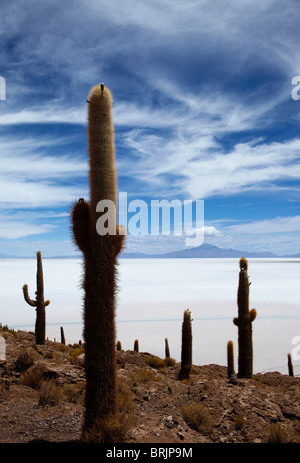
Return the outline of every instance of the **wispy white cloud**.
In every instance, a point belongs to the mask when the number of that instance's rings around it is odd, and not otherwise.
[[[2,178],[0,182],[0,206],[5,209],[10,208],[18,208],[22,207],[29,208],[38,208],[42,207],[49,208],[71,205],[74,201],[78,200],[80,196],[87,196],[87,188],[77,186],[73,186],[52,184],[48,182],[39,182],[16,180],[7,180]]]
[[[85,108],[81,107],[66,107],[62,108],[60,103],[56,103],[45,103],[44,105],[27,109],[20,108],[16,111],[15,109],[11,110],[7,109],[5,113],[0,114],[0,125],[6,126],[24,124],[49,124],[53,123],[76,124],[85,124],[86,122]]]
[[[300,216],[280,216],[261,220],[245,221],[242,223],[235,223],[217,222],[216,229],[217,233],[210,235],[206,233],[206,242],[225,248],[234,248],[243,251],[271,251],[278,255],[289,255],[297,253],[300,245]]]
[[[232,235],[258,235],[263,236],[275,234],[281,234],[298,233],[300,236],[300,214],[299,216],[281,217],[275,217],[275,218],[256,221],[249,223],[243,223],[231,225],[227,226],[227,231]]]
[[[125,160],[126,168],[132,176],[137,176],[147,172],[147,179],[150,183],[154,179],[161,178],[161,184],[165,181],[161,174],[172,174],[178,176],[175,182],[178,192],[186,194],[195,199],[203,199],[217,194],[222,197],[243,191],[273,188],[274,182],[282,180],[298,180],[300,176],[300,139],[295,139],[279,142],[263,142],[259,140],[246,143],[238,143],[228,152],[211,136],[189,135],[182,133],[176,134],[173,139],[166,140],[162,137],[150,135],[141,131],[133,131],[126,137],[126,143],[139,154],[139,159],[133,164]]]
[[[80,178],[85,180],[88,172],[88,162],[77,154],[71,154],[55,155],[51,154],[58,146],[63,147],[69,152],[68,144],[69,140],[65,138],[32,136],[28,137],[16,137],[11,139],[7,136],[1,136],[0,141],[1,164],[0,183],[0,204],[1,208],[36,207],[57,207],[63,205],[70,204],[80,196],[87,193],[87,185],[81,186],[74,180]]]
[[[34,235],[38,235],[47,233],[55,228],[50,224],[40,224],[36,225],[31,223],[11,220],[10,218],[1,217],[0,222],[0,238],[5,239],[17,239],[26,237]]]

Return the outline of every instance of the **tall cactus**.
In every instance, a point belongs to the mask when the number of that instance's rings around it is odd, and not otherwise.
[[[31,306],[36,308],[36,317],[35,328],[36,344],[41,345],[45,344],[46,320],[46,314],[45,307],[51,304],[49,300],[44,301],[44,288],[43,275],[42,258],[41,251],[37,251],[36,255],[37,257],[37,271],[36,278],[37,284],[36,299],[34,300],[31,299],[28,294],[28,285],[24,284],[22,289],[25,301]]]
[[[249,287],[250,285],[248,277],[248,262],[246,258],[242,257],[239,263],[240,267],[238,293],[237,299],[238,307],[238,318],[234,318],[233,322],[238,328],[238,376],[241,378],[252,378],[253,370],[253,356],[252,333],[252,323],[255,319],[257,314],[255,309],[249,310]]]
[[[182,334],[181,357],[181,368],[179,374],[179,378],[180,380],[184,379],[188,379],[192,368],[192,333],[191,312],[187,308],[184,312],[182,327]]]
[[[109,89],[102,84],[91,89],[88,99],[88,127],[90,202],[80,199],[74,206],[72,212],[72,228],[75,242],[84,255],[84,277],[83,281],[84,297],[84,327],[86,384],[85,413],[83,433],[95,428],[100,419],[115,413],[117,390],[116,386],[115,313],[117,256],[123,246],[124,234],[116,224],[116,217],[114,213],[110,215],[110,219],[115,222],[115,235],[113,230],[109,228],[107,234],[99,234],[98,221],[104,218],[104,209],[99,214],[97,205],[100,201],[107,200],[117,207],[117,183],[115,163],[114,134],[112,118],[112,96]]]

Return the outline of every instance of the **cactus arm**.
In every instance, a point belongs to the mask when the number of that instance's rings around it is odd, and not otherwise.
[[[251,309],[249,313],[249,318],[251,323],[252,322],[256,319],[257,313],[255,309]]]
[[[233,323],[237,326],[239,326],[239,319],[235,317],[233,320]]]
[[[49,305],[50,304],[50,300],[46,300],[44,303],[44,305],[45,307]]]
[[[24,284],[22,290],[23,288],[23,293],[25,301],[30,305],[30,306],[35,307],[37,306],[37,302],[35,299],[35,301],[30,298],[28,294],[28,285]]]
[[[73,238],[75,243],[82,252],[86,252],[88,248],[89,244],[90,222],[90,209],[89,204],[82,199],[80,199],[73,207],[71,214],[72,216],[72,224]]]

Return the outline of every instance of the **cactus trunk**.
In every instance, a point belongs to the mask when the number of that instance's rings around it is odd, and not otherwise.
[[[233,322],[238,328],[238,376],[241,378],[252,378],[253,370],[253,356],[252,333],[252,323],[256,317],[256,309],[249,310],[249,287],[250,285],[248,277],[248,261],[244,258],[240,258],[240,265],[238,295],[237,301],[238,303],[238,318],[234,318]]]
[[[92,88],[88,98],[88,130],[90,173],[89,177],[90,185],[90,201],[79,200],[75,205],[72,212],[73,229],[74,239],[84,256],[84,326],[86,387],[85,412],[83,432],[91,430],[101,419],[114,413],[116,409],[116,355],[115,305],[117,261],[117,256],[122,247],[124,236],[119,233],[119,228],[115,226],[116,222],[115,209],[109,217],[113,223],[115,234],[109,229],[107,234],[100,234],[97,225],[98,220],[103,218],[103,212],[97,212],[97,204],[103,200],[109,200],[111,205],[116,206],[116,179],[114,141],[114,132],[112,118],[112,99],[110,91],[103,84]]]
[[[37,258],[37,271],[36,278],[37,284],[36,299],[34,300],[31,299],[28,294],[28,286],[25,284],[23,287],[23,293],[25,301],[31,306],[36,308],[36,316],[35,329],[36,343],[40,345],[45,344],[46,324],[46,312],[45,307],[50,304],[49,300],[44,301],[44,284],[43,277],[42,256],[40,251],[36,252]]]

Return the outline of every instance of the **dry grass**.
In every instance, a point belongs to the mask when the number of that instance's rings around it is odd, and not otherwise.
[[[169,366],[173,366],[175,364],[175,360],[169,357],[164,359],[162,359],[156,356],[153,355],[151,356],[145,360],[147,364],[153,368],[157,369],[161,369]]]
[[[234,425],[236,430],[241,430],[243,427],[245,423],[245,417],[243,415],[239,415],[235,417],[233,421],[234,421]]]
[[[138,370],[132,378],[131,383],[131,384],[133,387],[137,387],[138,385],[143,384],[150,381],[159,381],[159,378],[151,371],[145,368],[144,369]]]
[[[23,349],[18,356],[15,362],[14,366],[16,370],[20,372],[24,372],[34,365],[34,363],[40,355],[33,349],[28,349],[30,348],[26,349]]]
[[[76,358],[80,355],[84,353],[84,347],[79,347],[72,350],[69,356],[69,360],[72,364],[76,363]]]
[[[29,369],[20,377],[20,383],[24,385],[30,387],[34,389],[39,389],[41,385],[43,377],[43,372],[38,368],[33,367]]]
[[[118,384],[117,409],[115,413],[112,413],[98,420],[93,427],[83,434],[82,441],[86,443],[125,443],[128,430],[136,423],[135,410],[132,394],[126,382],[118,380]]]
[[[192,404],[190,405],[181,407],[181,411],[183,419],[184,419],[190,428],[204,435],[210,435],[214,428],[214,422],[212,416],[207,408],[200,404]]]
[[[274,423],[269,426],[269,433],[267,439],[267,443],[287,443],[288,441],[288,436],[285,430],[281,424],[279,423]]]
[[[39,396],[39,400],[38,405],[43,406],[41,407],[49,406],[53,406],[57,405],[61,402],[62,398],[62,395],[61,388],[54,383],[50,381],[43,381],[40,386]]]
[[[61,390],[63,398],[63,400],[69,403],[80,404],[84,405],[85,391],[85,383],[84,381],[80,381],[76,383],[66,383],[62,386],[62,390]]]

